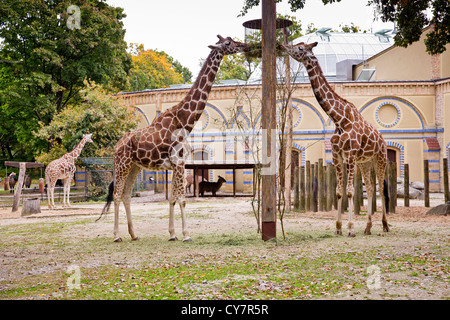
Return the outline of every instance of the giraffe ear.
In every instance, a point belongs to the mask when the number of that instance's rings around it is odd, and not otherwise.
[[[318,42],[315,42],[310,44],[310,48],[313,48],[317,46]]]
[[[218,37],[220,41],[224,41],[225,40],[221,35],[217,35],[217,37]]]

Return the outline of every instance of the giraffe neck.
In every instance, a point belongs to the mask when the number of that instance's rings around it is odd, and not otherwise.
[[[314,94],[319,104],[332,120],[338,126],[342,125],[342,121],[345,120],[345,110],[348,106],[348,103],[337,94],[329,84],[324,75],[317,59],[314,55],[313,57],[304,62],[313,90]],[[344,103],[338,103],[340,102],[346,102]]]
[[[184,100],[180,103],[178,112],[177,113],[178,119],[180,123],[180,127],[190,132],[191,132],[196,123],[200,117],[204,109],[221,62],[223,58],[223,54],[216,50],[212,50],[203,65],[197,77],[195,82]]]
[[[66,158],[71,159],[74,163],[79,156],[80,155],[83,148],[86,142],[86,140],[84,137],[77,146],[70,152],[66,154]]]

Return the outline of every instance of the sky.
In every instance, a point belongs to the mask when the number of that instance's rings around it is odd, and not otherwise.
[[[194,80],[201,68],[199,60],[206,58],[210,51],[208,45],[217,43],[217,34],[226,37],[238,38],[243,41],[245,29],[242,24],[246,21],[261,18],[261,5],[253,8],[243,17],[238,17],[243,6],[245,0],[228,0],[224,1],[212,0],[165,0],[161,1],[149,0],[106,0],[109,5],[123,8],[127,16],[123,21],[126,30],[125,39],[126,43],[133,43],[144,44],[144,49],[155,49],[166,52],[192,71]],[[315,28],[329,27],[340,30],[339,25],[348,25],[352,22],[363,30],[367,30],[375,32],[384,28],[393,30],[393,24],[374,20],[374,9],[367,6],[368,0],[343,0],[338,3],[325,5],[319,0],[307,0],[304,9],[292,13],[287,0],[277,4],[277,13],[285,15],[295,16],[302,25],[303,33],[309,23],[314,23]]]

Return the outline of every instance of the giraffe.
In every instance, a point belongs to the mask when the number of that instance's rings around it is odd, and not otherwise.
[[[125,134],[117,143],[114,150],[114,177],[109,189],[109,193],[102,214],[107,212],[112,201],[114,202],[114,242],[123,241],[119,235],[119,209],[120,201],[123,201],[126,213],[129,233],[133,241],[138,239],[134,232],[130,208],[131,194],[134,182],[141,169],[173,169],[172,184],[169,200],[169,241],[176,241],[174,222],[174,209],[175,203],[179,204],[181,210],[183,241],[192,241],[186,226],[185,212],[184,167],[184,159],[188,154],[186,139],[200,117],[204,109],[217,72],[224,55],[232,54],[247,51],[248,45],[231,39],[230,37],[224,38],[218,35],[219,41],[214,45],[208,46],[212,50],[203,65],[195,82],[188,93],[181,102],[159,115],[150,126]]]
[[[54,191],[55,185],[58,179],[64,179],[63,203],[63,207],[70,207],[70,203],[69,199],[70,195],[70,185],[73,177],[76,170],[75,161],[79,156],[85,144],[88,142],[92,143],[92,134],[85,134],[81,140],[78,144],[72,151],[65,154],[61,158],[51,161],[45,170],[45,175],[47,183],[47,188],[48,204],[49,208],[55,208],[54,199]]]
[[[386,191],[385,170],[387,159],[387,146],[380,132],[364,119],[353,104],[339,96],[328,83],[312,50],[318,43],[306,44],[302,42],[295,45],[287,45],[283,46],[290,56],[304,65],[308,73],[314,94],[319,104],[335,124],[335,131],[330,140],[332,147],[333,162],[336,167],[337,175],[338,214],[335,234],[342,235],[342,227],[341,214],[342,206],[344,165],[348,164],[348,171],[347,192],[349,201],[348,236],[354,237],[352,216],[353,210],[353,200],[354,188],[353,183],[355,164],[360,168],[366,187],[368,198],[368,206],[367,223],[364,234],[371,234],[372,221],[371,217],[375,210],[372,206],[373,184],[371,177],[371,170],[374,166],[379,186],[379,190],[382,200],[382,217],[383,231],[389,232],[386,214],[389,199]]]

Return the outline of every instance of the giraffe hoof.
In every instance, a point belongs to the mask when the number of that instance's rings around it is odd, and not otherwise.
[[[172,237],[171,239],[170,237],[168,241],[178,241],[178,238],[176,237]]]
[[[193,240],[189,237],[187,238],[186,238],[182,241],[185,242],[193,242]]]
[[[336,230],[335,233],[335,235],[342,235],[342,231],[340,230]]]
[[[365,230],[364,233],[364,235],[371,235],[371,231],[369,230]]]
[[[120,237],[119,237],[115,239],[114,238],[114,242],[122,242],[122,238]]]
[[[136,237],[132,238],[132,241],[138,241],[139,239],[139,237]]]
[[[348,237],[355,237],[355,233],[353,231],[349,231],[348,233]]]

